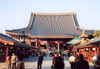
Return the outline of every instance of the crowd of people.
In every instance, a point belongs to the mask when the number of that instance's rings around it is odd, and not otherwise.
[[[69,56],[69,61],[71,68],[72,69],[90,69],[89,66],[89,64],[87,60],[85,60],[82,54],[79,54],[79,56],[76,56],[72,54]],[[8,56],[6,60],[7,69],[25,69],[23,58],[23,56],[20,56],[20,58],[17,58],[17,57],[13,52],[12,56]],[[64,69],[65,67],[64,58],[65,57],[60,54],[62,53],[57,53],[59,54],[55,53],[53,57],[51,69]],[[39,52],[38,56],[37,69],[42,69],[43,57],[43,56],[42,52]],[[92,69],[100,69],[100,54],[97,59],[98,60],[95,60],[94,64],[94,68]]]
[[[69,58],[69,62],[71,65],[71,69],[89,69],[89,65],[88,61],[85,60],[82,54],[80,54],[80,55],[76,57],[72,54]]]
[[[11,57],[9,54],[6,60],[7,69],[25,69],[24,65],[23,56],[19,56],[21,57],[19,59],[13,52]]]
[[[50,68],[55,69],[64,69],[65,66],[64,61],[64,57],[60,55],[62,54],[60,52],[57,56],[56,52],[54,56],[53,55],[52,67]]]
[[[89,66],[89,65],[88,61],[84,59],[83,54],[78,55],[80,56],[76,56],[72,54],[71,55],[69,58],[69,62],[71,66],[71,69],[90,69]],[[94,65],[93,69],[100,69],[100,54],[99,56],[92,58],[96,60],[94,62],[93,60]],[[96,58],[97,58],[98,59],[96,59]]]

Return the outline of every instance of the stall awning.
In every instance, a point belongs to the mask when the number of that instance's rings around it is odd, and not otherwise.
[[[97,38],[92,38],[90,41],[80,45],[73,47],[76,48],[83,48],[91,47],[95,46],[91,44],[93,44],[100,43],[100,37],[95,37]]]
[[[73,39],[69,42],[66,44],[74,45],[80,42],[81,42],[81,38],[79,37],[77,37]]]
[[[17,47],[30,48],[37,49],[35,47],[27,44],[24,44],[14,39],[13,38],[6,35],[0,33],[0,43],[4,43],[2,44],[0,44],[0,47]],[[3,46],[3,44],[4,44],[4,45]]]

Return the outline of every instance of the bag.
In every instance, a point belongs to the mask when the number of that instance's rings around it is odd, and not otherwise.
[[[54,65],[51,65],[51,69],[54,69]]]

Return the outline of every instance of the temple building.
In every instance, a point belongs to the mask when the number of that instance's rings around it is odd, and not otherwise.
[[[83,30],[79,25],[77,19],[76,13],[31,13],[31,14],[28,26],[24,28],[19,29],[7,30],[6,29],[6,33],[15,39],[21,42],[24,40],[25,42],[23,43],[29,44],[35,46],[35,48],[40,48],[41,50],[42,46],[43,46],[47,48],[48,49],[49,49],[54,46],[56,50],[57,49],[59,52],[63,47],[67,47],[66,44],[68,42],[77,36],[81,35],[81,34]],[[85,30],[85,34],[89,37],[93,34],[93,31],[91,30]]]
[[[22,55],[23,53],[23,58],[25,58],[24,55],[27,55],[28,52],[30,52],[30,54],[34,52],[34,49],[37,49],[32,46],[27,44],[22,44],[24,43],[19,42],[11,37],[8,36],[0,33],[0,62],[2,62],[6,61],[7,57],[12,55],[12,53],[16,54],[18,57],[19,59],[20,55],[19,57],[20,53]]]

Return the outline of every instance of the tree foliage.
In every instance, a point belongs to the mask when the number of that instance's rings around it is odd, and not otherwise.
[[[96,37],[100,37],[100,31],[96,30],[95,29],[93,36]]]

